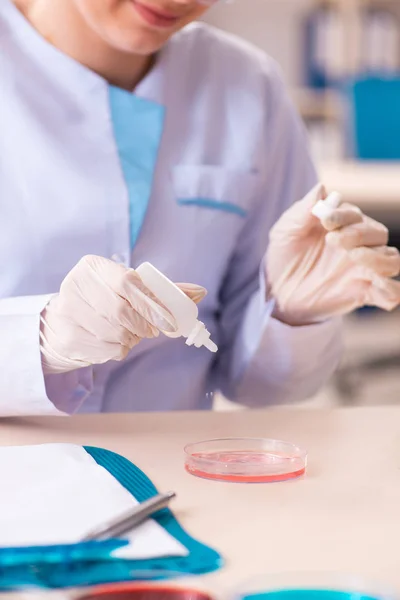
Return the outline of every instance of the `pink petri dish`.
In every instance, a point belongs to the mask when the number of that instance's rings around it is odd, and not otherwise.
[[[209,594],[190,587],[180,587],[169,584],[150,583],[122,583],[105,585],[96,587],[78,597],[77,600],[214,600]]]
[[[286,442],[277,440],[260,438],[227,438],[210,440],[187,445],[184,450],[185,454],[185,468],[187,472],[198,477],[219,481],[242,483],[264,483],[279,482],[297,478],[305,474],[307,463],[307,453],[296,445]]]

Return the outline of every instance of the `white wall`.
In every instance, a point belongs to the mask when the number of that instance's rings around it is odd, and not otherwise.
[[[279,62],[285,73],[288,82],[293,85],[298,85],[302,83],[302,73],[303,69],[301,47],[301,24],[307,11],[312,3],[312,0],[235,0],[231,3],[226,3],[221,0],[207,15],[205,20],[211,24],[241,36],[262,48]]]

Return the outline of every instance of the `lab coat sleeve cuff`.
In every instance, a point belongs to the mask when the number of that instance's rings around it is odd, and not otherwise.
[[[86,367],[77,370],[62,374],[46,375],[45,380],[46,393],[47,397],[59,411],[65,414],[71,414],[76,413],[93,389],[93,367]]]
[[[83,373],[75,372],[44,378],[41,362],[39,328],[40,330],[40,314],[52,296],[44,295],[40,296],[0,299],[0,362],[1,366],[0,383],[0,416],[62,415],[73,412],[78,408],[91,389],[91,370],[82,369]]]
[[[342,347],[341,330],[341,318],[336,318],[308,326],[294,327],[283,323],[272,317],[275,304],[274,300],[265,301],[265,288],[261,287],[251,300],[242,327],[240,342],[235,349],[234,364],[236,379],[234,399],[249,406],[254,406],[301,401],[315,394],[334,372],[340,359]]]

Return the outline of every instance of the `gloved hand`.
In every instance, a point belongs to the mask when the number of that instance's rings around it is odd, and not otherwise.
[[[144,285],[136,272],[112,261],[98,256],[86,256],[71,270],[62,283],[59,294],[53,297],[41,315],[40,341],[44,374],[66,372],[86,366],[104,363],[110,360],[122,360],[141,339],[159,336],[159,331],[172,332],[177,328],[174,317],[170,313]],[[180,284],[181,289],[194,301],[199,302],[206,294],[206,289],[192,284]]]
[[[343,315],[365,305],[375,306],[389,311],[400,304],[400,283],[391,279],[400,273],[400,256],[397,249],[387,247],[388,232],[385,226],[364,215],[357,206],[345,203],[335,209],[331,217],[320,222],[311,212],[316,202],[327,197],[323,185],[318,185],[302,200],[296,203],[286,211],[271,230],[269,246],[266,257],[266,268],[269,293],[276,301],[275,317],[291,325],[311,324],[336,315]]]

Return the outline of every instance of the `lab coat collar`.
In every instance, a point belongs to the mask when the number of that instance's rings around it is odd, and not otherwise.
[[[3,30],[2,35],[12,38],[16,41],[19,48],[26,49],[33,61],[38,62],[42,65],[46,65],[46,70],[55,84],[61,87],[66,87],[75,94],[79,95],[86,92],[96,90],[104,83],[101,77],[67,55],[61,52],[38,33],[16,7],[11,0],[2,0],[0,8],[0,24]]]
[[[63,87],[68,87],[70,93],[79,94],[95,93],[107,83],[103,78],[91,70],[57,49],[37,32],[15,6],[11,0],[0,0],[0,31],[2,35],[14,38],[20,48],[27,48],[31,56],[36,58],[39,63],[44,64],[53,81]],[[164,104],[165,75],[168,52],[168,48],[164,48],[157,57],[155,65],[133,91],[135,95],[143,99],[159,104]]]
[[[133,93],[140,98],[163,105],[165,105],[165,78],[167,70],[168,51],[168,47],[166,47],[158,53],[155,63],[151,69],[139,83],[134,90]]]

